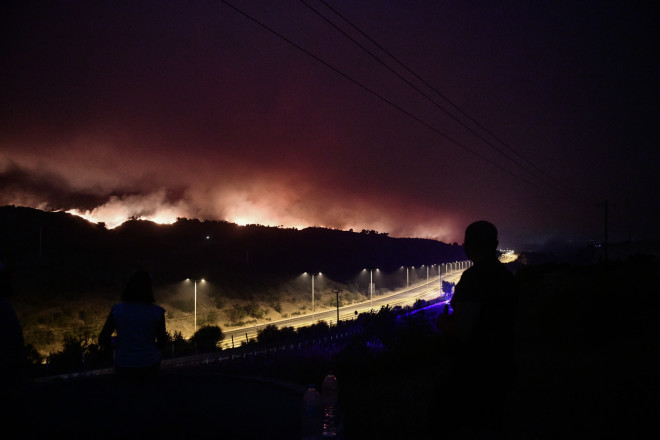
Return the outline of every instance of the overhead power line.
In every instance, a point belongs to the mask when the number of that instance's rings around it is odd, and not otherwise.
[[[484,132],[502,145],[517,157],[535,170],[533,171],[495,145],[435,100],[421,90],[375,54],[347,33],[321,12],[304,0],[299,1],[364,51],[434,105],[477,137],[497,152],[527,172],[538,178],[538,172],[548,179],[544,182],[554,190],[568,197],[575,198],[571,193],[565,193],[569,190],[558,180],[527,159],[473,117],[463,110],[445,95],[415,72],[397,57],[362,30],[340,12],[323,0],[318,0],[352,28],[383,52],[407,72],[439,96],[453,108]]]
[[[225,5],[254,23],[281,39],[287,43],[346,79],[380,100],[391,106],[400,112],[434,132],[443,138],[513,177],[541,190],[547,189],[532,181],[506,168],[484,156],[475,150],[462,143],[438,129],[432,125],[385,97],[324,60],[274,29],[226,0],[219,0]],[[551,188],[555,191],[563,195],[567,195],[555,188]]]

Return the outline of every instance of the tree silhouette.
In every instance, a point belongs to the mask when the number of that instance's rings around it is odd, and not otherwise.
[[[218,350],[218,344],[224,339],[224,334],[219,326],[203,326],[192,336],[191,340],[199,352],[209,352]]]

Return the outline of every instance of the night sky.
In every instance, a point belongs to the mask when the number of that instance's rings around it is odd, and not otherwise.
[[[1,34],[0,203],[54,210],[76,210],[112,227],[131,216],[167,221],[182,217],[290,227],[316,226],[385,232],[397,237],[425,237],[461,243],[465,225],[484,218],[499,226],[501,246],[521,248],[562,241],[578,243],[604,239],[604,201],[608,201],[610,241],[658,237],[660,211],[658,117],[655,87],[659,76],[656,21],[649,2],[577,1],[560,2],[283,0],[267,1],[93,1],[3,2]],[[368,49],[361,49],[328,21]]]

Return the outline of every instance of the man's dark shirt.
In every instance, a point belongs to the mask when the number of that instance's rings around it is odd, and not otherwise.
[[[454,373],[457,380],[461,377],[474,381],[476,375],[484,381],[498,381],[509,382],[513,373],[513,333],[519,289],[515,276],[494,257],[479,262],[465,271],[455,288],[455,292],[451,300],[451,305],[454,310],[455,327],[456,331],[452,338],[453,366]]]

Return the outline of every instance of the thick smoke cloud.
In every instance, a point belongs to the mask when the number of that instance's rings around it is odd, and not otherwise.
[[[100,195],[77,191],[65,180],[58,176],[45,173],[36,173],[24,169],[8,161],[4,166],[0,165],[0,186],[2,190],[0,197],[0,204],[4,205],[13,204],[37,207],[48,210],[65,210],[75,206],[80,209],[91,209],[103,203],[105,197]]]
[[[219,2],[139,2],[116,4],[54,1],[36,5],[9,1],[2,23],[3,78],[0,117],[0,203],[70,211],[111,226],[133,216],[167,222],[183,217],[294,227],[317,226],[386,232],[394,236],[414,236],[461,242],[463,228],[472,220],[488,219],[500,226],[504,247],[559,238],[586,241],[602,238],[602,220],[596,204],[608,198],[612,202],[611,237],[627,237],[626,228],[642,238],[655,234],[651,219],[660,209],[657,202],[637,197],[657,190],[658,151],[649,141],[651,100],[639,91],[656,80],[643,43],[653,40],[646,13],[633,7],[613,6],[597,11],[578,5],[496,7],[487,2],[475,8],[415,1],[381,6],[376,14],[367,4],[340,1],[332,3],[365,31],[555,180],[550,180],[533,166],[523,171],[343,37],[299,2],[240,2],[245,11],[373,91],[369,92]],[[423,83],[415,82],[427,94],[448,105]]]

